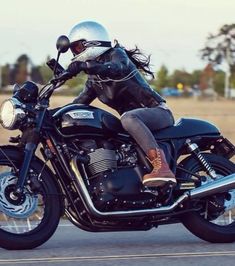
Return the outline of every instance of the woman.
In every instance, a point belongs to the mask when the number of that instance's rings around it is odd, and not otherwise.
[[[84,71],[89,76],[84,89],[78,97],[74,101],[74,103],[89,104],[97,97],[104,103],[118,111],[121,116],[121,122],[124,129],[129,132],[146,154],[153,167],[152,172],[143,176],[143,184],[148,187],[162,186],[167,182],[177,183],[175,177],[168,165],[163,150],[160,149],[151,131],[165,128],[173,125],[174,119],[171,112],[167,106],[164,99],[157,93],[151,89],[138,70],[153,75],[149,68],[149,58],[143,57],[138,48],[128,51],[117,44],[113,49],[106,29],[98,23],[91,21],[85,21],[74,26],[69,35],[71,45],[70,47],[74,56],[68,70],[72,76],[77,75],[80,71]]]

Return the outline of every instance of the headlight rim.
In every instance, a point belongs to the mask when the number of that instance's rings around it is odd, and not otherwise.
[[[3,127],[4,128],[9,130],[13,130],[18,129],[19,124],[26,115],[25,111],[22,108],[22,103],[17,99],[13,97],[5,100],[4,100],[0,107],[0,123]],[[10,124],[8,125],[7,126],[5,122],[4,124],[4,118],[2,118],[2,113],[4,106],[7,102],[10,102],[12,106],[13,110],[12,118]]]

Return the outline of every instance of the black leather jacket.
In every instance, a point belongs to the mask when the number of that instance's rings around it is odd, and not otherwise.
[[[165,102],[165,100],[157,93],[151,89],[151,88],[139,72],[134,64],[129,58],[124,49],[118,47],[116,48],[112,48],[105,53],[96,61],[87,61],[84,71],[88,74],[88,79],[83,90],[80,94],[74,101],[74,103],[90,104],[96,97],[102,102],[116,110],[121,114],[132,109],[157,106],[161,102]]]

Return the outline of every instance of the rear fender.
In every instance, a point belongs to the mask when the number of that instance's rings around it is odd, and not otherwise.
[[[228,159],[231,159],[235,154],[235,146],[227,139],[223,137],[222,137],[218,139],[213,143],[212,144],[211,149],[210,149],[212,153],[223,156],[224,157]]]
[[[220,135],[218,136],[213,136],[215,137],[207,136],[202,136],[198,138],[194,139],[191,139],[191,142],[193,142],[197,144],[199,148],[200,151],[209,151],[214,154],[219,155],[227,159],[228,159],[232,158],[235,154],[235,146],[227,139]]]

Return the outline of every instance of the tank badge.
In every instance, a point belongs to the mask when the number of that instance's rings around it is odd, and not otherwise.
[[[94,115],[92,111],[82,110],[75,110],[77,111],[72,111],[65,113],[68,115],[72,118],[75,119],[94,119]]]

